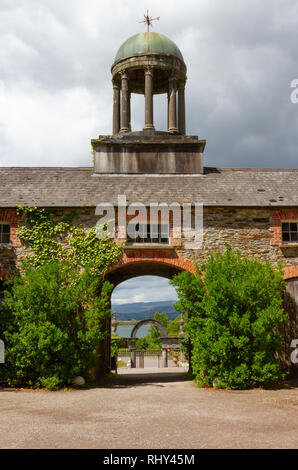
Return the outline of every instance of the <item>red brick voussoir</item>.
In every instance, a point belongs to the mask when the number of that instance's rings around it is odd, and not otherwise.
[[[140,250],[133,250],[127,253],[124,253],[121,261],[111,267],[111,271],[112,271],[126,264],[135,263],[140,263],[145,261],[170,265],[189,272],[192,274],[196,274],[196,266],[192,261],[176,255],[163,250]],[[293,266],[287,266],[283,268],[284,272],[284,277],[286,280],[294,278],[298,278],[298,264]]]
[[[298,265],[293,265],[295,266],[291,266],[285,267],[283,268],[284,272],[284,279],[288,280],[289,279],[298,278]]]
[[[133,263],[151,262],[169,265],[189,272],[195,274],[196,270],[195,265],[192,261],[179,256],[175,253],[171,253],[166,250],[158,249],[147,250],[135,249],[123,254],[121,261],[111,267],[111,270],[114,270],[121,266]]]

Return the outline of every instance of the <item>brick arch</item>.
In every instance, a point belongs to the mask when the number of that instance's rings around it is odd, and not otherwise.
[[[171,279],[176,274],[183,271],[187,271],[193,274],[196,272],[195,264],[191,261],[179,256],[175,253],[167,250],[155,250],[130,250],[124,253],[120,262],[112,266],[106,275],[106,279],[110,281],[115,287],[122,282],[131,278],[144,275],[152,275],[159,276]]]
[[[117,285],[125,280],[141,275],[144,275],[143,271],[149,275],[158,275],[170,278],[176,273],[183,271],[187,271],[194,275],[196,271],[195,264],[190,260],[184,258],[178,255],[174,252],[170,252],[166,250],[138,250],[130,250],[124,254],[120,262],[112,266],[107,274],[107,278]],[[286,280],[294,278],[298,278],[298,265],[288,266],[283,268],[285,281]],[[117,270],[122,280],[118,281]],[[121,276],[122,271],[123,276]]]
[[[136,335],[139,329],[144,326],[150,324],[156,326],[160,331],[163,338],[167,337],[168,336],[167,334],[166,327],[159,322],[153,319],[145,319],[140,321],[133,327],[133,328],[131,332],[131,338],[136,338]]]
[[[291,266],[285,267],[283,268],[284,272],[284,279],[286,280],[294,278],[298,278],[298,265],[294,265],[296,266]]]

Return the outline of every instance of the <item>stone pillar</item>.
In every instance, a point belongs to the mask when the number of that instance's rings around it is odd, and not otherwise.
[[[120,86],[115,83],[113,83],[113,135],[119,133],[120,129]]]
[[[178,92],[178,129],[180,134],[185,135],[186,131],[185,118],[185,84],[184,84],[179,87]]]
[[[131,131],[131,92],[129,92],[128,95],[128,123],[129,131]]]
[[[169,124],[168,131],[171,132],[178,132],[177,125],[177,120],[176,99],[176,78],[177,77],[173,76],[169,79]]]
[[[164,368],[168,367],[168,358],[167,349],[168,348],[164,347],[162,349],[162,367]]]
[[[126,73],[121,74],[121,89],[122,99],[121,120],[121,127],[120,132],[128,132],[129,130],[129,96],[128,81],[128,77]]]
[[[153,120],[153,72],[152,68],[149,67],[145,69],[145,125],[144,129],[154,129]]]
[[[139,368],[144,368],[144,351],[140,351],[139,354]]]
[[[168,90],[167,97],[167,129],[169,129],[169,107],[170,97],[169,99],[170,95]]]
[[[136,368],[136,346],[134,345],[135,346],[130,346],[131,363],[131,368]]]

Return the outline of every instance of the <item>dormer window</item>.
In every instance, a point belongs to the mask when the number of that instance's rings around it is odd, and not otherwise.
[[[10,244],[10,225],[8,224],[4,224],[0,223],[0,243]]]
[[[296,242],[297,244],[298,240],[298,222],[282,222],[282,241],[286,243]]]

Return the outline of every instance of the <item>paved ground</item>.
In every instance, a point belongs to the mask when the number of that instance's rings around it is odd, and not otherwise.
[[[131,448],[182,449],[199,448],[298,448],[298,388],[269,391],[256,390],[246,391],[219,391],[196,388],[186,377],[181,369],[172,368],[167,370],[147,369],[142,371],[143,377],[137,369],[132,371],[122,370],[120,378],[111,380],[104,387],[85,390],[53,392],[41,391],[0,391],[0,448],[98,448],[102,449]]]

